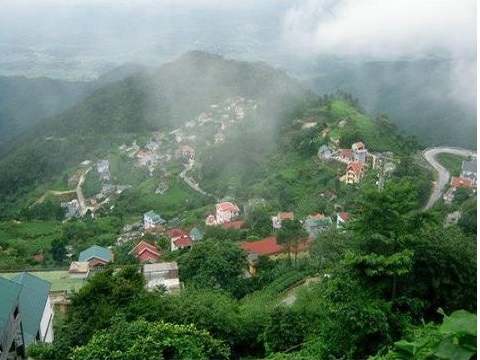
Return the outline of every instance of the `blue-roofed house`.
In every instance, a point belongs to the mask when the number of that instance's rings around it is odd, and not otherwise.
[[[96,245],[94,245],[89,248],[81,252],[80,251],[78,262],[88,262],[90,269],[102,269],[110,262],[114,261],[114,256],[112,251],[108,248],[103,247]]]
[[[151,210],[147,212],[143,215],[144,221],[144,229],[146,230],[150,230],[162,225],[166,222],[165,220],[161,218],[162,217]]]
[[[191,239],[194,241],[198,241],[203,240],[203,239],[204,234],[197,228],[195,226],[194,228],[190,230],[189,234]]]
[[[12,278],[12,281],[21,285],[20,298],[20,310],[24,335],[25,347],[36,342],[42,342],[51,343],[54,337],[53,328],[53,308],[49,294],[51,287],[51,283],[26,272],[24,272]]]
[[[326,216],[323,214],[316,214],[314,215],[308,215],[306,220],[304,222],[304,226],[305,230],[309,233],[310,236],[314,236],[320,232],[325,230],[331,227],[332,225],[332,220],[330,217]]]
[[[0,360],[6,360],[12,352],[13,353],[25,355],[24,336],[21,325],[20,300],[21,285],[15,282],[0,277],[0,356]]]

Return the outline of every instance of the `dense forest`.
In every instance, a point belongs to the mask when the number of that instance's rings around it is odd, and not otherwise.
[[[261,63],[238,62],[195,51],[154,71],[140,72],[93,92],[90,96],[21,136],[23,141],[0,162],[0,266],[3,271],[63,269],[91,244],[112,247],[116,260],[71,293],[68,314],[56,314],[54,343],[33,345],[27,350],[33,359],[293,359],[470,359],[476,355],[476,193],[460,190],[450,205],[439,201],[432,209],[424,210],[434,179],[431,170],[419,155],[423,145],[414,137],[403,137],[386,115],[370,116],[356,99],[344,91],[318,97],[280,71]],[[141,239],[162,248],[162,261],[176,261],[183,289],[172,293],[161,287],[147,291],[138,260],[130,254],[136,241]],[[166,219],[165,229],[197,227],[204,237],[190,249],[171,250],[166,232],[140,234],[136,240],[119,244],[118,239],[152,208]],[[346,164],[319,156],[321,146],[349,149],[358,141],[384,162],[381,168],[370,167],[360,182],[349,184],[341,180]],[[76,189],[68,181],[81,170],[86,179],[82,189],[87,197],[95,198],[105,186],[129,185],[111,195],[95,212],[66,220],[59,202],[69,200]],[[245,118],[228,127],[221,111],[217,122],[186,128],[198,116],[222,107],[226,98],[243,97]],[[146,147],[154,133],[163,133],[158,152],[172,154],[160,167],[148,169],[119,148]],[[287,251],[279,257],[258,256],[253,274],[246,275],[251,259],[239,244],[274,236]],[[237,203],[242,210],[236,218],[243,224],[239,229],[205,225],[205,220],[220,199]],[[304,228],[304,218],[321,212],[333,224],[309,237]],[[103,184],[94,165],[88,174],[79,164],[87,160],[108,159],[112,180]],[[295,213],[295,220],[285,221],[280,229],[272,228],[272,216],[283,210]],[[174,154],[180,146],[193,143],[196,151],[194,163]],[[341,227],[334,225],[338,213],[349,212],[351,220]],[[183,178],[186,170],[203,192],[188,186]],[[446,216],[457,211],[462,214],[457,223],[446,224]],[[224,141],[213,141],[219,127],[227,127]],[[450,167],[458,169],[463,159],[447,158]],[[178,141],[179,128],[187,139],[194,131],[196,140]]]

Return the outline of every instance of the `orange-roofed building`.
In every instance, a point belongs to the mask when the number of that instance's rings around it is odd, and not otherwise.
[[[269,256],[278,254],[283,251],[283,247],[277,243],[276,237],[269,237],[264,239],[256,241],[250,242],[242,242],[241,245],[242,249],[249,253],[260,255],[265,255]]]
[[[148,262],[153,263],[157,262],[158,258],[161,254],[159,249],[155,246],[144,241],[140,241],[130,252],[130,254],[132,254],[140,260],[140,262],[144,263]]]
[[[294,220],[294,213],[292,212],[279,212],[277,215],[272,217],[272,225],[274,229],[280,229],[281,227],[281,222],[285,220]]]
[[[472,180],[468,178],[456,177],[452,177],[451,180],[450,185],[455,188],[459,188],[461,187],[468,188],[472,188],[473,184]]]
[[[221,202],[216,204],[216,220],[217,224],[223,224],[223,223],[231,221],[234,217],[238,215],[240,211],[238,207],[234,204],[230,202]]]
[[[342,176],[341,181],[345,182],[343,183],[350,184],[359,183],[363,176],[366,169],[366,165],[364,163],[360,162],[349,162],[347,166],[346,173]]]

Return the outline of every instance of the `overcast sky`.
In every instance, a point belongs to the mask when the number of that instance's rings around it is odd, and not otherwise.
[[[199,11],[217,9],[222,12],[223,17],[235,18],[238,12],[254,14],[259,10],[269,9],[277,19],[282,29],[278,36],[281,45],[291,51],[305,55],[336,54],[388,58],[428,55],[432,53],[447,52],[455,56],[473,56],[476,52],[476,0],[308,0],[302,1],[248,0],[236,1],[214,0],[8,0],[2,0],[0,15],[2,19],[15,19],[16,27],[28,29],[32,25],[44,22],[42,29],[48,30],[47,24],[54,26],[56,21],[62,22],[62,18],[85,17],[82,24],[89,25],[88,13],[85,13],[85,8],[91,8],[92,14],[99,9],[109,9],[114,13],[133,11],[134,16],[130,21],[133,29],[138,28],[147,16],[168,16],[168,13],[182,9]],[[210,26],[221,32],[216,18],[211,20]],[[26,14],[42,14],[43,19],[33,19]],[[92,16],[90,25],[93,26],[98,17]],[[261,18],[253,16],[251,21],[260,22]],[[252,26],[245,21],[244,28]],[[107,22],[103,26],[116,26]],[[75,16],[75,9],[82,9]]]

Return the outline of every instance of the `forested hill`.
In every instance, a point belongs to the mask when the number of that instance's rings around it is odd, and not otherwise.
[[[190,118],[229,97],[238,96],[261,99],[271,110],[289,107],[296,100],[307,92],[299,82],[291,78],[285,73],[262,63],[252,63],[227,60],[220,56],[201,52],[191,52],[181,57],[177,61],[165,64],[157,68],[148,70],[101,88],[84,101],[53,118],[39,131],[46,136],[69,136],[73,134],[80,136],[95,136],[102,134],[141,132],[148,130],[162,130],[173,129],[184,123]]]
[[[15,147],[0,163],[0,194],[13,195],[18,189],[56,177],[61,171],[82,161],[87,157],[95,156],[128,139],[131,134],[139,134],[151,131],[169,131],[186,122],[211,106],[231,96],[238,96],[257,99],[261,105],[258,116],[259,121],[273,127],[280,115],[308,92],[298,81],[291,78],[284,72],[273,68],[263,63],[252,63],[227,60],[220,56],[199,52],[191,52],[181,57],[177,61],[138,73],[119,81],[111,83],[95,91],[81,102],[31,128],[16,139]]]

